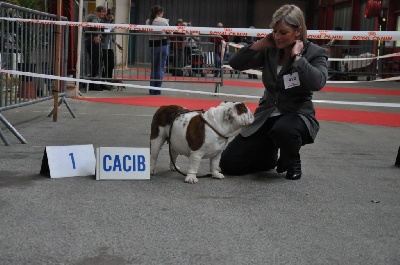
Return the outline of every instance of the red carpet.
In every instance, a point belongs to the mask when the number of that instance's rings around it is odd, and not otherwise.
[[[389,95],[400,96],[400,90],[376,89],[357,88],[341,87],[334,87],[326,86],[320,91],[322,92],[343,93],[362,94],[385,95]],[[182,77],[170,76],[166,75],[164,78],[165,81],[185,82],[208,83],[214,83],[214,81],[218,81],[218,79],[213,80],[213,78],[193,77]],[[224,79],[224,86],[235,86],[251,88],[257,88],[264,89],[264,85],[263,85],[261,80],[257,82],[242,81],[229,79],[229,80]],[[127,79],[140,80],[150,80],[150,73],[146,76],[123,76]],[[117,78],[122,78],[122,76],[117,76]]]
[[[327,86],[322,89],[322,92],[327,92],[344,93],[348,93],[365,94],[384,95],[389,95],[400,96],[400,90],[394,90],[376,89],[356,88],[333,87],[327,87]]]
[[[400,90],[375,89],[358,88],[338,87],[334,87],[326,86],[320,91],[323,92],[344,93],[364,94],[385,95],[391,95],[400,96]],[[231,86],[239,86],[251,88],[259,88],[264,89],[264,86],[261,81],[258,83],[249,82],[243,81],[238,81],[224,80],[224,85]]]
[[[375,112],[337,109],[321,108],[317,108],[316,113],[318,120],[332,121],[353,123],[373,125],[395,127],[400,127],[400,114],[394,113]],[[123,98],[79,98],[82,100],[97,102],[117,104],[134,105],[139,106],[158,107],[162,105],[179,105],[194,110],[202,109],[206,110],[211,107],[216,106],[222,101],[220,100],[207,100],[201,99],[179,98],[175,98],[159,96],[143,96],[145,97]],[[248,107],[254,112],[258,104],[257,103],[247,102]]]
[[[202,83],[200,84],[207,83],[211,83],[215,84],[214,83],[219,80],[213,80],[213,78],[193,77],[188,77],[170,76],[165,76],[163,80],[166,81],[182,82],[191,83]],[[141,81],[146,80],[150,80],[150,74],[149,72],[147,76],[124,76],[124,78],[120,77],[122,76],[118,76],[115,78],[120,78],[121,80],[125,79],[129,80],[133,80],[133,81],[137,80]]]

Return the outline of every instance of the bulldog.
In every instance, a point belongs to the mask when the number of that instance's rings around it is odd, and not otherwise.
[[[156,112],[153,117],[151,125],[150,146],[150,174],[156,175],[156,165],[159,152],[164,143],[168,140],[170,151],[170,170],[180,170],[175,164],[178,155],[184,155],[189,157],[189,164],[187,173],[185,178],[185,182],[192,183],[198,183],[197,173],[201,158],[210,159],[210,170],[213,178],[220,179],[224,179],[224,175],[220,172],[219,163],[222,151],[226,148],[229,138],[238,135],[242,129],[254,121],[254,117],[251,111],[244,103],[232,102],[222,102],[219,106],[210,108],[208,111],[191,111],[183,107],[175,105],[165,106],[161,106]]]

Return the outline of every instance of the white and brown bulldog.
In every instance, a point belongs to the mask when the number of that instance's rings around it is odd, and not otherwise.
[[[189,183],[197,183],[198,180],[196,176],[201,159],[206,158],[210,158],[210,168],[213,178],[223,179],[224,175],[220,172],[219,163],[222,151],[226,148],[229,138],[239,134],[242,128],[250,124],[254,121],[254,117],[251,111],[244,103],[232,102],[223,102],[219,106],[211,108],[203,113],[199,111],[191,111],[178,105],[161,106],[154,115],[151,126],[150,147],[151,158],[150,173],[156,175],[156,165],[159,152],[164,143],[168,141],[170,145],[171,160],[170,169],[175,170],[174,166],[178,155],[184,155],[189,157],[189,166],[185,181]]]

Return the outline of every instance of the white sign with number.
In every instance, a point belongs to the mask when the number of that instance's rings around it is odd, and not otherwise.
[[[47,156],[48,166],[50,173],[50,178],[60,178],[67,177],[84,176],[95,175],[96,157],[95,159],[94,149],[93,145],[90,144],[88,145],[57,146],[47,146],[45,152],[45,156]]]
[[[150,152],[149,148],[138,148],[116,147],[101,147],[96,150],[97,161],[96,170],[96,180],[121,180],[144,179],[150,179]]]

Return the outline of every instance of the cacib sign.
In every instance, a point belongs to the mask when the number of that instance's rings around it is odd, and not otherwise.
[[[150,153],[149,148],[139,148],[117,147],[102,147],[97,148],[96,157],[97,155],[96,173],[96,180],[122,180],[145,179],[150,179]]]

